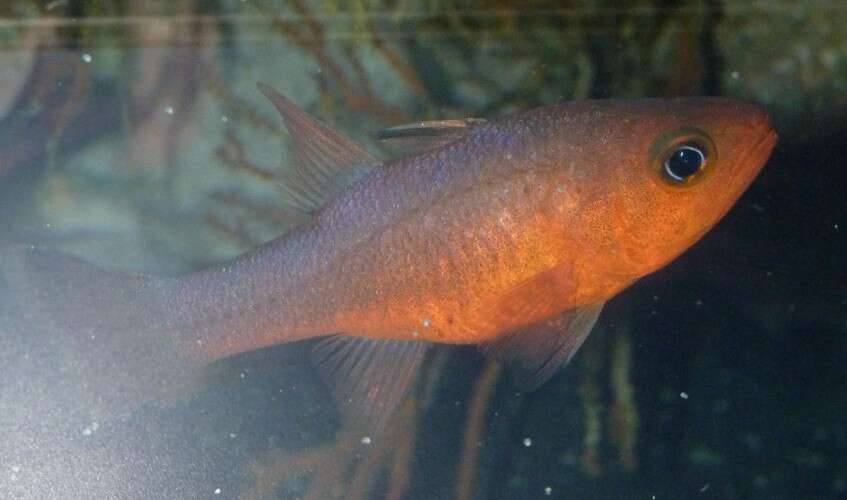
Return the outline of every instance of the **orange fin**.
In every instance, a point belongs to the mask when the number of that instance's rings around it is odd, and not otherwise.
[[[379,163],[379,159],[371,154],[358,143],[306,113],[292,102],[267,85],[258,82],[258,88],[271,102],[282,116],[291,141],[291,152],[294,160],[293,169],[294,176],[280,186],[287,196],[287,201],[296,210],[307,213],[312,213],[323,205],[339,191],[357,180],[374,165]]]
[[[530,391],[538,388],[551,378],[560,367],[566,365],[590,333],[603,307],[603,303],[567,311],[547,320],[508,333],[495,340],[481,345],[484,354],[504,362],[515,368],[516,384],[524,390]]]
[[[336,335],[320,341],[312,350],[312,360],[319,369],[324,381],[329,385],[342,415],[356,426],[377,432],[383,428],[413,386],[430,345],[423,342],[392,340],[374,340],[365,338]]]
[[[473,118],[425,121],[406,124],[387,128],[377,132],[377,138],[390,146],[396,147],[407,154],[420,152],[440,147],[464,137],[481,125],[487,122],[483,119]]]

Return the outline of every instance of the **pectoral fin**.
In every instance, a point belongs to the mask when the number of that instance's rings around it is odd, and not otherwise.
[[[493,341],[483,344],[481,348],[484,354],[504,362],[515,369],[515,375],[518,386],[528,391],[538,388],[553,376],[558,368],[568,363],[590,333],[603,307],[602,304],[570,310],[542,322],[510,332]]]
[[[422,342],[391,340],[373,340],[364,338],[336,335],[319,342],[312,350],[312,359],[330,388],[342,415],[355,425],[376,431],[382,429],[412,387],[430,345]]]

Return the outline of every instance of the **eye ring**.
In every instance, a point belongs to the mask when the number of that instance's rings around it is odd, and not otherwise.
[[[664,185],[676,188],[686,188],[698,183],[707,176],[708,172],[717,167],[719,161],[717,148],[710,136],[704,131],[695,127],[682,127],[667,132],[659,136],[650,147],[650,161],[654,174]],[[675,153],[682,153],[675,159]]]
[[[707,156],[704,148],[695,142],[685,142],[674,147],[663,162],[663,173],[671,182],[682,183],[686,182],[691,178],[699,173],[707,164]]]

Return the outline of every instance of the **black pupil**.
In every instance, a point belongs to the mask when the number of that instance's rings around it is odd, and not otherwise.
[[[687,145],[677,148],[666,161],[665,166],[667,173],[675,180],[680,181],[684,180],[698,172],[703,166],[705,159],[704,155],[696,146]]]

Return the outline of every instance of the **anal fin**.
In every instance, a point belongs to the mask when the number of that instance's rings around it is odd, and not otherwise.
[[[481,345],[481,349],[485,355],[504,362],[514,369],[516,382],[521,389],[528,391],[535,390],[552,377],[561,366],[566,365],[585,340],[595,324],[603,307],[603,303],[566,311],[547,320],[509,332],[494,340]]]
[[[430,346],[425,342],[393,340],[380,340],[336,335],[317,342],[312,351],[312,361],[318,368],[324,380],[328,385],[343,417],[357,427],[378,431],[382,429],[400,405],[412,387]]]

